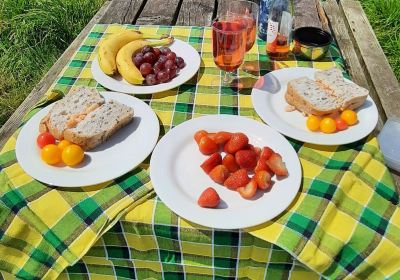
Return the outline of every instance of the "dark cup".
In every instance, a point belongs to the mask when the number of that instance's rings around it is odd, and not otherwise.
[[[294,48],[293,50],[295,54],[299,54],[309,60],[317,60],[324,57],[329,47],[333,40],[331,34],[319,28],[313,27],[302,27],[295,30],[293,36],[294,44]]]

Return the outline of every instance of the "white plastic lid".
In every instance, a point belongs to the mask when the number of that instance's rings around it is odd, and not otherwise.
[[[400,171],[400,118],[389,118],[386,122],[383,128],[378,136],[379,141],[381,150],[385,159],[386,165],[395,170]]]

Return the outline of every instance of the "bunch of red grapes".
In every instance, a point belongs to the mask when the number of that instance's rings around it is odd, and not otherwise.
[[[170,48],[166,47],[154,48],[150,46],[145,46],[142,50],[133,57],[133,61],[136,66],[140,71],[145,80],[145,85],[156,85],[156,84],[169,82],[171,80],[179,73],[180,69],[185,68],[185,60],[181,57],[177,57],[175,52],[171,51]]]

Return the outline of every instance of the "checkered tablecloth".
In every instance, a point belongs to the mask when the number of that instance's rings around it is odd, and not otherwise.
[[[400,222],[399,197],[395,190],[391,176],[384,164],[376,138],[370,137],[349,145],[328,147],[306,144],[289,139],[299,156],[303,170],[302,186],[296,199],[286,211],[272,221],[251,229],[226,231],[201,227],[178,217],[162,203],[152,190],[147,171],[147,160],[138,168],[108,184],[109,188],[81,189],[76,191],[48,187],[34,180],[23,172],[16,161],[14,149],[18,131],[7,143],[0,156],[0,269],[27,279],[47,278],[84,279],[146,278],[163,279],[317,279],[321,278],[400,279]],[[162,135],[175,126],[189,119],[206,114],[236,114],[260,120],[253,108],[250,95],[255,76],[262,75],[274,69],[297,66],[327,68],[335,65],[343,69],[342,59],[336,47],[332,46],[324,61],[316,62],[301,61],[292,56],[287,61],[271,62],[266,55],[264,42],[258,41],[246,56],[246,61],[239,73],[243,85],[239,91],[229,87],[210,87],[211,81],[220,81],[220,72],[213,62],[210,28],[190,27],[96,25],[55,82],[47,99],[56,99],[58,91],[66,93],[74,86],[82,85],[105,89],[92,78],[90,67],[96,55],[96,47],[103,36],[125,28],[137,28],[144,32],[172,35],[191,44],[200,54],[202,59],[200,70],[191,80],[177,88],[157,94],[136,96],[148,103],[159,117]],[[4,271],[3,277],[13,277]],[[40,106],[48,104],[45,99]]]

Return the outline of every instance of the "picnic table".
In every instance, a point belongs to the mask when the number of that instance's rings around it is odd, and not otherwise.
[[[178,217],[152,192],[151,182],[147,172],[148,162],[111,183],[106,189],[107,200],[105,204],[103,185],[97,188],[71,192],[64,189],[57,190],[30,179],[18,168],[13,151],[17,129],[24,115],[41,100],[38,109],[49,103],[44,97],[55,88],[67,93],[71,87],[80,83],[101,88],[91,77],[89,65],[93,59],[95,49],[101,37],[115,29],[132,27],[141,30],[151,30],[161,34],[166,32],[185,40],[197,49],[206,63],[211,51],[206,49],[210,42],[209,27],[213,18],[226,10],[228,1],[200,0],[114,0],[106,2],[7,122],[0,130],[0,146],[5,145],[2,151],[0,184],[3,184],[0,220],[3,226],[0,231],[0,256],[12,253],[8,258],[0,259],[0,268],[27,279],[52,278],[107,278],[224,279],[244,278],[259,279],[308,279],[352,277],[378,279],[389,277],[400,279],[399,262],[399,222],[398,195],[400,178],[398,172],[386,170],[375,138],[387,118],[400,116],[400,87],[358,1],[348,0],[337,1],[295,0],[295,27],[308,26],[322,27],[333,34],[337,44],[331,47],[329,60],[321,64],[303,61],[291,61],[288,66],[326,67],[335,65],[348,72],[353,81],[368,89],[378,108],[379,118],[376,130],[365,140],[331,150],[322,149],[292,140],[292,144],[301,155],[305,176],[302,189],[292,208],[273,221],[253,229],[228,231],[201,227]],[[168,119],[162,126],[166,130],[193,116],[191,111],[181,109],[178,120],[173,119],[166,103],[177,102],[193,109],[193,96],[202,93],[196,77],[173,92],[180,100],[170,101],[171,93],[157,96],[153,106],[162,121]],[[225,113],[239,114],[256,118],[248,98],[249,88],[241,92],[231,92],[226,95]],[[259,76],[286,65],[269,61],[265,54],[265,42],[259,41],[247,57],[265,63],[257,69]],[[352,237],[360,233],[367,240],[357,248],[357,240]],[[28,223],[36,220],[40,225],[30,229]],[[41,200],[46,206],[28,206]],[[1,271],[0,277],[11,278],[11,274]],[[213,107],[211,101],[204,101],[205,108]],[[204,73],[209,67],[205,62],[200,69]],[[153,102],[154,97],[144,97],[148,103]],[[118,205],[110,206],[111,201],[119,201]],[[384,256],[389,249],[394,256]],[[243,111],[238,112],[238,101]]]

